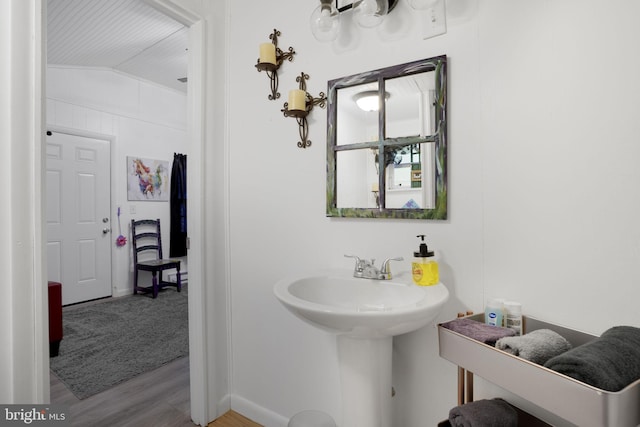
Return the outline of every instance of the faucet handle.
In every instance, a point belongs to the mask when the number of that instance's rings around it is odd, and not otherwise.
[[[363,266],[364,262],[358,256],[354,255],[349,255],[345,254],[344,257],[350,258],[354,258],[355,260],[355,270],[358,271],[362,271]]]
[[[387,280],[391,279],[390,262],[391,261],[402,261],[405,259],[402,257],[397,257],[395,258],[387,258],[382,264],[380,273],[385,276],[386,281]]]

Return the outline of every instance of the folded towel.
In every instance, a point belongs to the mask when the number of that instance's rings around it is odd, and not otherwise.
[[[615,392],[619,391],[640,378],[640,328],[625,326],[616,326],[606,331],[602,336],[551,359],[544,365],[546,367],[603,390]]]
[[[501,338],[515,335],[515,331],[511,329],[489,325],[466,318],[459,318],[442,324],[441,326],[484,343],[491,345],[495,345],[496,341]]]
[[[541,329],[533,331],[522,336],[507,337],[499,339],[496,343],[496,348],[530,361],[542,365],[550,359],[567,351],[572,348],[571,344],[563,337],[554,331],[547,329]]]
[[[489,400],[480,400],[472,402],[452,408],[449,413],[449,422],[454,427],[517,427],[518,423],[518,415],[516,410],[503,399],[498,398]]]

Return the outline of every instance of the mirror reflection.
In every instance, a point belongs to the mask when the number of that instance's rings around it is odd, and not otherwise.
[[[435,196],[433,174],[435,166],[434,159],[435,143],[424,143],[398,147],[394,147],[390,157],[391,162],[386,168],[386,209],[435,209]]]
[[[351,87],[343,88],[336,92],[336,98],[338,109],[338,116],[343,124],[337,128],[336,139],[336,145],[343,145],[362,142],[378,142],[378,86],[377,82],[367,84],[355,85]]]
[[[386,138],[413,136],[425,136],[433,134],[434,130],[432,126],[434,119],[435,110],[433,105],[435,93],[435,73],[434,71],[386,80],[385,91],[394,94],[393,98],[389,97],[386,102]]]
[[[442,56],[364,73],[330,81],[328,91],[327,216],[446,219],[446,57]]]

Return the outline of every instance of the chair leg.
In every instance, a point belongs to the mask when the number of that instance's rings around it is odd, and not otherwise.
[[[134,275],[133,290],[133,294],[135,295],[137,294],[138,286],[138,270],[135,266],[134,269]]]
[[[158,282],[157,272],[153,270],[152,275],[152,291],[154,300],[157,297],[159,289]]]
[[[180,292],[181,292],[181,275],[179,267],[177,270],[176,279],[177,291]]]

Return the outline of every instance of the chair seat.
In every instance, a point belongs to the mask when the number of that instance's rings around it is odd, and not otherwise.
[[[159,260],[139,261],[137,265],[139,269],[148,271],[162,269],[169,269],[176,268],[180,266],[180,260],[168,259],[161,259]]]

